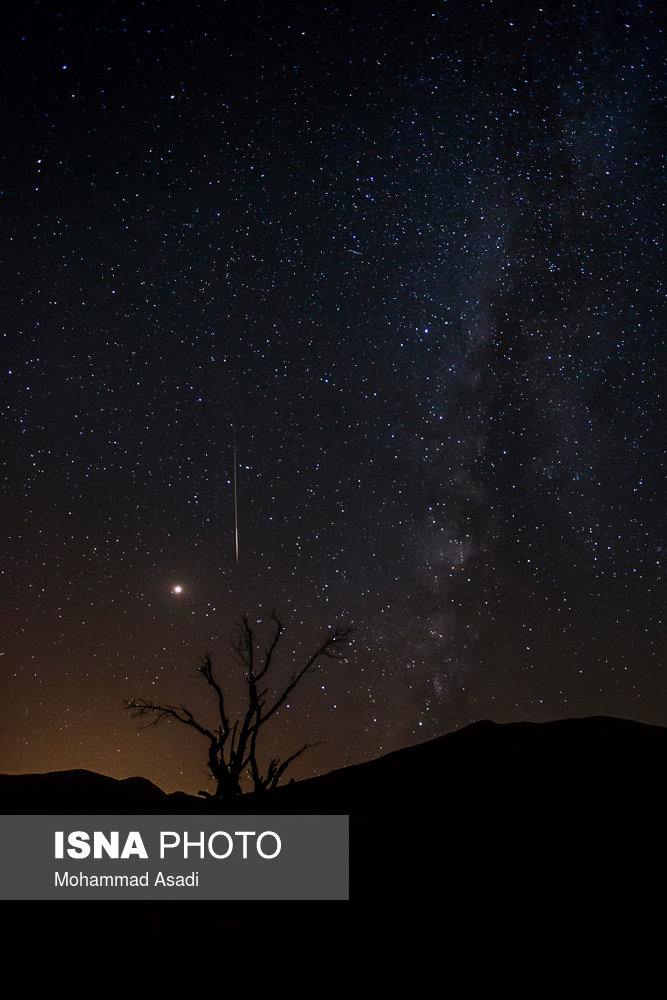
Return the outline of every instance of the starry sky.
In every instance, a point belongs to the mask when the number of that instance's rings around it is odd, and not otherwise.
[[[141,774],[169,790],[206,788],[205,740],[176,723],[141,731],[122,706],[124,696],[186,703],[206,721],[214,718],[195,666],[208,649],[230,691],[243,694],[228,642],[240,613],[248,613],[260,636],[275,606],[287,627],[274,677],[278,686],[336,621],[357,625],[345,659],[310,675],[266,730],[266,752],[285,754],[307,739],[326,741],[295,764],[296,778],[355,763],[487,717],[500,722],[609,714],[667,725],[660,569],[664,532],[659,411],[660,351],[664,321],[659,252],[662,218],[660,97],[665,88],[658,2],[449,0],[384,2],[101,0],[28,0],[14,7],[3,29],[2,194],[3,478],[1,771],[18,772],[85,767],[118,777]],[[234,538],[234,440],[237,448],[239,563]]]

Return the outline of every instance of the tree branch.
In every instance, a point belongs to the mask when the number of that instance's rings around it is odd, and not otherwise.
[[[258,725],[264,724],[286,700],[287,698],[307,672],[313,668],[320,657],[325,657],[333,659],[339,659],[340,655],[336,647],[340,644],[346,642],[354,631],[354,626],[341,626],[335,625],[331,633],[297,673],[293,675],[291,680],[287,687],[268,711],[259,717]]]
[[[216,735],[196,721],[189,710],[184,706],[157,705],[144,699],[129,700],[124,698],[126,709],[130,710],[133,718],[139,718],[155,712],[156,718],[142,728],[148,728],[155,725],[168,718],[173,718],[185,725],[190,725],[212,742],[217,742]]]
[[[259,683],[269,671],[274,661],[277,647],[285,629],[274,609],[269,617],[273,624],[256,673],[255,668],[255,638],[247,616],[242,616],[238,622],[236,634],[232,639],[232,649],[245,674],[248,698],[246,708],[231,725],[224,692],[213,671],[211,654],[207,652],[199,659],[198,672],[215,695],[219,722],[212,730],[202,725],[185,705],[157,704],[146,699],[123,700],[134,718],[150,718],[144,729],[168,719],[173,719],[196,730],[208,740],[208,767],[217,784],[215,798],[231,798],[241,794],[241,777],[248,768],[256,791],[275,787],[289,766],[309,748],[319,745],[306,743],[283,761],[276,757],[270,760],[265,777],[261,775],[257,755],[258,736],[262,727],[284,703],[301,680],[322,658],[339,659],[341,646],[347,641],[354,630],[353,626],[334,625],[320,645],[299,670],[293,673],[287,685],[265,712],[265,707],[269,686],[259,687]]]
[[[224,694],[220,686],[214,677],[212,666],[211,654],[207,652],[201,659],[199,664],[198,671],[204,678],[211,688],[215,691],[218,703],[218,709],[220,718],[222,725],[222,743],[226,740],[230,732],[230,726],[228,717],[225,708]]]

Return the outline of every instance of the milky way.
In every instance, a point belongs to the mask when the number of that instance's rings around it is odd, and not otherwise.
[[[193,670],[207,648],[227,677],[232,623],[243,611],[262,621],[275,606],[288,624],[283,671],[336,620],[358,625],[346,662],[311,676],[270,737],[279,751],[312,737],[328,741],[299,762],[301,776],[360,760],[487,716],[501,721],[608,713],[667,725],[667,694],[661,667],[659,566],[663,533],[658,382],[663,322],[660,276],[662,36],[654,3],[509,3],[103,3],[26,4],[12,15],[5,39],[6,94],[3,128],[3,329],[7,373],[3,387],[4,480],[3,767],[7,772],[85,766],[119,776],[141,773],[169,788],[201,788],[205,764],[195,738],[168,728],[141,733],[122,710],[122,698],[136,695],[206,707]]]

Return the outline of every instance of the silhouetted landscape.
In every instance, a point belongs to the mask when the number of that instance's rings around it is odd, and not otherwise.
[[[308,780],[292,782],[260,796],[246,794],[225,810],[215,801],[179,792],[167,794],[147,779],[136,777],[118,780],[85,770],[67,770],[40,774],[0,775],[0,790],[4,813],[63,813],[194,814],[202,812],[400,814],[423,813],[447,817],[452,824],[468,831],[476,825],[575,825],[596,822],[618,825],[666,817],[665,800],[659,793],[667,768],[667,729],[622,719],[598,717],[541,723],[498,724],[485,720],[444,736]]]
[[[667,729],[621,719],[600,717],[535,724],[479,722],[446,736],[319,777],[285,786],[261,796],[247,795],[234,802],[229,813],[350,814],[350,904],[318,904],[319,918],[343,931],[361,927],[374,934],[390,912],[409,926],[434,935],[461,921],[486,919],[533,920],[546,927],[588,912],[595,921],[614,913],[640,912],[651,894],[661,892],[665,885]],[[81,770],[29,775],[3,775],[0,780],[4,813],[200,813],[217,811],[210,800],[180,793],[167,795],[141,777],[120,781]],[[236,917],[226,920],[229,903],[211,908],[211,904],[118,904],[128,911],[127,928],[140,921],[142,933],[183,943],[183,933],[230,941],[243,934]],[[261,926],[268,913],[281,913],[279,934],[304,933],[313,904],[249,904],[243,904],[244,926]]]

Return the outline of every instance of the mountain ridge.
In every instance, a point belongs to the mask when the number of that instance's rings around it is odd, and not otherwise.
[[[4,812],[125,812],[132,813],[273,812],[358,812],[415,809],[422,811],[471,811],[475,816],[489,808],[511,815],[514,808],[522,815],[521,796],[540,806],[542,814],[569,797],[582,806],[587,793],[595,806],[626,803],[636,809],[649,799],[657,781],[667,770],[667,728],[613,717],[594,716],[545,722],[499,723],[484,719],[435,738],[311,778],[287,784],[261,796],[250,793],[233,802],[224,810],[211,800],[181,792],[166,793],[148,779],[139,776],[117,779],[84,768],[16,775],[0,774],[0,800]]]

